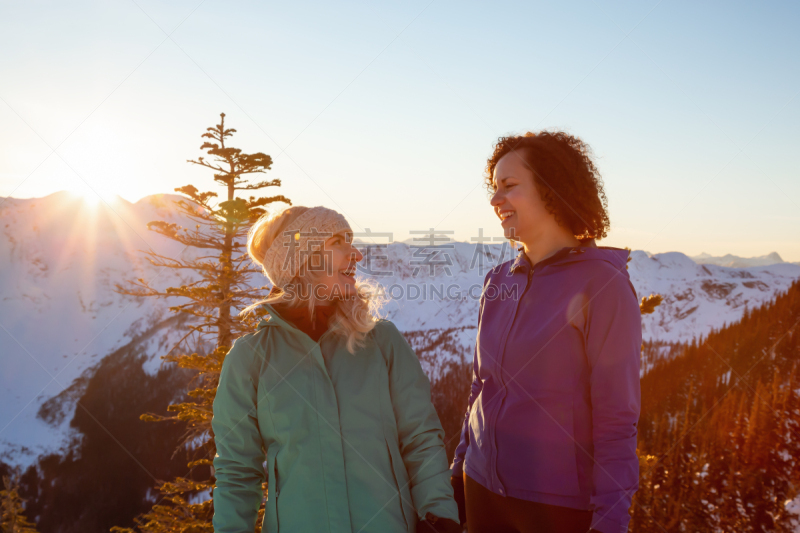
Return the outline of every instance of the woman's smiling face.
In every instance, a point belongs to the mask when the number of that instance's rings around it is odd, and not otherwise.
[[[502,225],[506,238],[527,243],[533,242],[537,236],[551,221],[552,215],[548,212],[535,184],[533,172],[526,162],[522,153],[511,151],[500,159],[494,169],[492,178],[494,187],[494,193],[491,198],[491,204]]]
[[[356,263],[363,259],[363,255],[352,243],[352,234],[338,233],[324,241],[323,250],[315,251],[309,259],[309,265],[308,270],[311,275],[314,294],[317,298],[325,300],[337,300],[344,296],[350,297],[355,294],[355,283]]]

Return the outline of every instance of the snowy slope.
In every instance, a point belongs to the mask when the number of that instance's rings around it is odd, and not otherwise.
[[[44,198],[22,200],[10,198],[3,200],[0,209],[0,279],[2,283],[2,304],[0,314],[0,460],[16,454],[22,446],[30,448],[28,456],[58,446],[68,434],[66,427],[56,431],[35,416],[40,405],[65,389],[96,361],[129,342],[140,332],[166,318],[163,305],[122,296],[113,292],[114,283],[142,277],[160,288],[180,282],[172,271],[156,269],[144,259],[141,249],[152,249],[171,258],[193,252],[146,229],[145,223],[152,220],[182,221],[174,215],[169,195],[151,196],[133,205],[120,198],[109,205],[101,204],[95,207],[67,193],[57,193]],[[155,369],[163,352],[153,350],[153,364]],[[179,332],[164,332],[176,341]],[[163,345],[167,338],[155,342]]]
[[[800,276],[800,265],[787,263],[739,268],[697,264],[682,253],[672,252],[648,256],[645,252],[634,251],[628,267],[632,281],[640,297],[652,293],[661,294],[665,299],[652,315],[645,315],[643,322],[643,331],[645,339],[679,342],[689,341],[694,337],[707,334],[710,330],[738,320],[746,307],[757,307],[784,291]]]
[[[146,229],[147,221],[164,220],[185,224],[175,213],[170,201],[175,195],[153,195],[133,204],[122,199],[94,208],[65,192],[38,199],[0,199],[0,275],[3,304],[0,308],[0,460],[25,465],[39,454],[68,444],[71,402],[99,359],[131,343],[147,343],[151,371],[158,367],[161,357],[181,333],[168,325],[165,303],[149,298],[143,301],[118,295],[112,290],[116,282],[142,277],[163,288],[181,283],[172,270],[159,271],[145,260],[140,250],[150,248],[170,258],[193,252]],[[460,243],[429,249],[417,247],[413,242],[365,247],[365,259],[360,266],[360,276],[381,283],[388,300],[383,310],[408,336],[431,376],[437,374],[446,361],[471,358],[481,285],[487,269],[511,256],[512,250],[499,244],[478,248],[473,244]],[[800,274],[800,265],[788,263],[742,268],[700,265],[678,252],[652,255],[636,250],[628,270],[640,297],[659,292],[666,300],[653,315],[644,317],[644,338],[672,342],[688,340],[740,317],[746,306],[758,306],[789,286]],[[36,414],[44,410],[52,415],[53,398],[60,401],[61,416],[47,416],[49,424]]]

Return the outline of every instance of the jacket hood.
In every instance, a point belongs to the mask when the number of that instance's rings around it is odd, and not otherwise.
[[[532,266],[522,250],[515,259],[510,262],[509,273],[513,273],[518,269],[526,273],[531,266],[536,270],[548,266],[559,266],[581,261],[605,261],[611,264],[616,270],[625,270],[630,251],[626,249],[614,247],[597,246],[593,239],[589,244],[573,247],[563,247],[551,256],[539,261]]]

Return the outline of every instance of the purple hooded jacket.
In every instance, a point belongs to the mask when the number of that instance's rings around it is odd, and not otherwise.
[[[482,294],[471,390],[468,408],[452,467],[453,476],[465,473],[495,494],[560,506],[593,510],[592,528],[605,533],[627,532],[632,495],[638,488],[637,427],[640,410],[640,357],[642,340],[641,317],[637,296],[626,269],[628,250],[591,245],[563,249],[531,266],[524,253],[487,273]]]

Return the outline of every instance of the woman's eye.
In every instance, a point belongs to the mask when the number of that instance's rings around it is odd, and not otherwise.
[[[506,187],[506,189],[510,189],[516,186],[516,184],[507,184]]]

